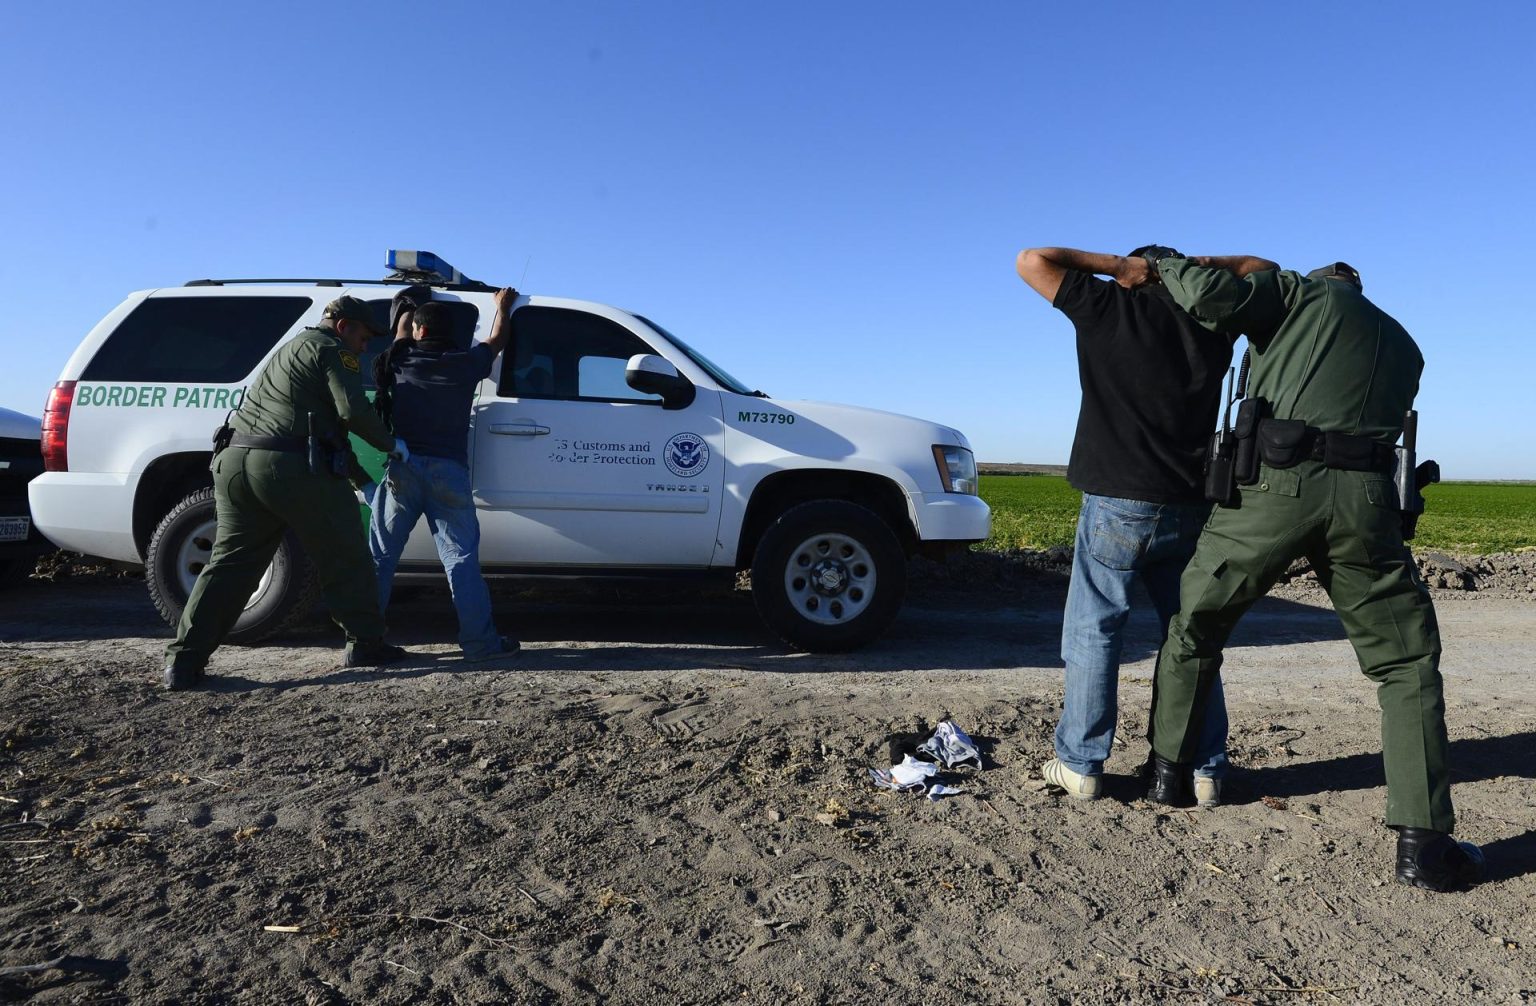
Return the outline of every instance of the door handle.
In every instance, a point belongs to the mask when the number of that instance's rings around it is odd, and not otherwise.
[[[551,432],[549,427],[528,422],[515,422],[513,423],[493,423],[490,427],[491,433],[497,435],[520,436],[536,436],[547,435]]]

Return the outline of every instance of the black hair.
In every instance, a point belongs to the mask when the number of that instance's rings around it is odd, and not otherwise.
[[[1140,257],[1148,252],[1156,250],[1175,257],[1185,257],[1182,253],[1169,246],[1164,246],[1156,244],[1150,244],[1137,247],[1130,252],[1124,257],[1131,258]]]
[[[452,318],[445,304],[433,301],[423,304],[417,308],[412,319],[413,326],[418,326],[426,330],[427,337],[424,341],[436,343],[453,343]]]

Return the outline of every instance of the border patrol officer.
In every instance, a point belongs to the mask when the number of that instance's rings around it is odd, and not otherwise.
[[[1392,475],[1393,446],[1417,391],[1424,358],[1404,327],[1363,296],[1359,275],[1343,262],[1303,275],[1271,268],[1243,276],[1182,257],[1148,261],[1146,279],[1160,279],[1176,302],[1209,329],[1248,336],[1252,358],[1251,396],[1268,403],[1257,426],[1258,468],[1253,485],[1242,485],[1238,506],[1214,510],[1181,583],[1181,603],[1158,659],[1152,721],[1153,799],[1177,803],[1228,636],[1243,613],[1270,588],[1295,557],[1307,556],[1339,615],[1364,673],[1377,683],[1388,794],[1386,824],[1398,831],[1396,879],[1439,892],[1480,880],[1484,859],[1476,845],[1454,842],[1438,631],[1433,605],[1405,543]]]
[[[291,528],[315,564],[329,612],[348,637],[344,666],[374,666],[403,660],[407,651],[383,642],[385,625],[378,605],[375,572],[356,498],[330,459],[343,450],[348,476],[367,493],[373,486],[345,445],[348,430],[377,448],[404,458],[406,446],[392,437],[364,393],[359,355],[377,329],[365,302],[347,295],[328,304],[318,327],[306,329],[279,349],[259,374],[232,418],[233,435],[212,462],[218,530],[210,559],[197,580],[180,620],[176,639],[166,648],[165,687],[173,691],[193,687],[204,679],[207,660],[233,626],[270,563],[285,531]],[[311,426],[323,433],[333,446],[312,463]]]

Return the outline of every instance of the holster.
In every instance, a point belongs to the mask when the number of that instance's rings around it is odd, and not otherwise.
[[[1440,468],[1435,460],[1428,460],[1414,467],[1412,474],[1412,493],[1403,492],[1405,487],[1398,485],[1399,501],[1410,498],[1414,501],[1412,505],[1402,506],[1400,512],[1403,541],[1409,541],[1415,537],[1417,523],[1424,509],[1424,503],[1421,491],[1425,486],[1438,483],[1441,479]]]
[[[215,430],[212,437],[213,451],[214,456],[228,448],[235,432],[232,426],[226,422]]]
[[[1268,402],[1261,398],[1247,398],[1240,402],[1233,431],[1236,442],[1234,473],[1236,485],[1252,485],[1258,482],[1259,456],[1257,430]]]
[[[1204,498],[1227,507],[1231,505],[1235,494],[1234,473],[1234,463],[1237,441],[1231,431],[1219,430],[1212,433],[1205,465]]]
[[[238,411],[238,405],[228,411],[222,423],[214,432],[212,436],[213,453],[210,462],[210,472],[213,468],[213,463],[221,452],[229,447],[236,432],[231,423],[232,416]],[[244,389],[242,389],[241,396],[243,402]]]
[[[350,468],[348,462],[349,447],[343,442],[339,447],[335,442],[335,438],[329,435],[323,430],[314,413],[308,413],[309,433],[307,447],[308,464],[311,473],[345,479],[349,477]]]

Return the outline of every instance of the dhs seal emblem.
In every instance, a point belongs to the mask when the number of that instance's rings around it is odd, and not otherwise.
[[[707,467],[710,455],[708,446],[702,438],[690,432],[673,436],[667,443],[663,451],[663,459],[666,466],[673,475],[684,478],[696,476]]]

